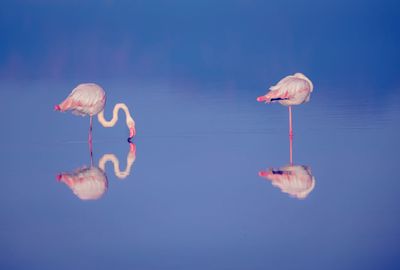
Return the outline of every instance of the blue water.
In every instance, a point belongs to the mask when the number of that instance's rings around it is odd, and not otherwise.
[[[314,1],[271,3],[262,1],[202,2],[191,3],[182,1],[147,3],[141,0],[131,4],[106,1],[98,3],[36,3],[1,3],[0,28],[4,41],[0,43],[0,112],[1,116],[0,263],[0,269],[364,269],[399,269],[400,211],[397,198],[400,182],[397,173],[399,161],[400,105],[398,4],[390,1],[351,2],[339,1],[327,5]],[[94,81],[102,85],[107,93],[106,117],[110,117],[113,104],[124,101],[131,110],[136,122],[136,157],[129,176],[122,180],[116,177],[110,164],[106,165],[107,189],[99,199],[87,201],[79,199],[68,186],[57,181],[56,175],[90,165],[90,155],[87,142],[89,119],[53,111],[53,106],[63,100],[78,83]],[[288,115],[286,108],[278,104],[264,105],[255,100],[282,77],[300,71],[310,77],[315,87],[309,103],[293,108],[294,133],[293,164],[308,166],[315,180],[315,188],[303,199],[294,198],[257,174],[270,168],[279,168],[289,164]],[[125,168],[129,145],[126,141],[128,131],[122,120],[112,129],[104,129],[95,121],[93,133],[93,162],[96,167],[103,154],[113,154],[119,159],[121,170]]]

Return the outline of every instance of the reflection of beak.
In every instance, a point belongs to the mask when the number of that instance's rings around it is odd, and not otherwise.
[[[61,111],[61,109],[59,105],[55,105],[54,108],[55,111]]]
[[[271,174],[271,172],[269,171],[260,171],[259,174],[260,177],[269,177]]]
[[[133,153],[134,155],[136,152],[136,145],[132,143],[130,143],[130,149],[129,154]]]
[[[128,137],[128,142],[130,143],[133,141],[131,141],[136,134],[136,131],[134,127],[131,127],[130,130],[129,139]]]
[[[71,179],[68,175],[61,173],[56,176],[56,177],[59,182],[62,182],[68,186],[71,187],[75,184],[74,183],[73,179]]]

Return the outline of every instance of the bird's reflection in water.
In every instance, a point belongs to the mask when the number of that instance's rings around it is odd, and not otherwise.
[[[289,165],[276,169],[271,169],[264,171],[259,172],[259,175],[271,181],[273,185],[279,188],[283,192],[288,194],[293,197],[300,199],[306,198],[315,187],[315,179],[312,174],[311,170],[308,166],[296,165]]]
[[[266,171],[260,171],[259,176],[263,177],[271,181],[272,185],[278,187],[282,192],[286,193],[295,198],[300,199],[305,199],[311,192],[315,186],[315,178],[312,174],[310,166],[298,165],[293,165],[293,137],[289,137],[290,145],[290,165],[284,166],[277,169],[270,168]]]
[[[63,172],[57,175],[58,181],[62,182],[68,186],[79,199],[84,200],[96,200],[102,197],[107,190],[108,186],[108,180],[105,171],[105,166],[108,161],[113,162],[115,175],[120,179],[125,179],[130,173],[131,169],[136,157],[136,145],[130,142],[130,148],[127,157],[127,164],[124,171],[120,170],[118,158],[113,154],[106,154],[101,157],[97,167],[93,165],[93,158],[91,153],[91,167],[85,166],[79,168],[72,172]]]
[[[57,178],[59,181],[65,183],[73,192],[79,199],[84,200],[96,200],[102,197],[106,190],[108,186],[108,182],[107,177],[104,171],[94,166],[89,167],[85,167],[79,168],[72,172],[63,172],[58,175]]]

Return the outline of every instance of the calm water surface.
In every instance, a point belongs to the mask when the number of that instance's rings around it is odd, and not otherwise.
[[[1,137],[3,186],[0,192],[1,204],[1,264],[8,269],[20,269],[20,265],[29,265],[30,269],[112,268],[169,269],[243,269],[286,268],[351,269],[357,267],[372,269],[386,262],[391,266],[397,263],[400,235],[397,197],[400,184],[397,172],[398,165],[400,108],[398,95],[390,95],[378,100],[373,95],[355,96],[336,96],[338,89],[316,87],[310,103],[294,109],[294,164],[308,166],[314,178],[314,188],[301,200],[282,192],[258,173],[272,167],[279,168],[289,164],[289,148],[286,108],[279,105],[263,105],[255,101],[258,91],[231,88],[216,84],[203,86],[207,91],[191,92],[186,85],[140,84],[107,81],[103,83],[109,95],[106,114],[111,113],[110,105],[122,100],[131,107],[137,122],[136,155],[129,176],[122,180],[115,176],[112,165],[106,164],[107,188],[98,200],[83,201],[64,184],[55,179],[59,172],[70,172],[91,164],[87,141],[88,119],[54,112],[52,107],[75,86],[73,82],[39,82],[2,84],[0,112],[3,116]],[[121,170],[125,169],[129,145],[126,141],[127,130],[122,121],[114,129],[104,129],[96,122],[94,128],[94,166],[106,154],[113,154],[119,159]]]

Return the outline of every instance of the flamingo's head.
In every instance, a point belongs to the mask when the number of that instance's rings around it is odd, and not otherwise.
[[[132,118],[130,121],[127,121],[127,124],[129,128],[129,136],[128,141],[130,144],[132,139],[136,134],[135,123]]]
[[[130,128],[130,134],[127,140],[128,140],[129,143],[132,143],[132,140],[135,135],[136,135],[136,131],[134,127],[132,128]]]
[[[259,102],[263,102],[268,103],[270,102],[270,98],[267,97],[267,95],[263,95],[265,96],[261,96],[257,97],[257,101]]]
[[[70,175],[67,173],[59,173],[56,177],[56,178],[58,182],[62,182],[66,184],[66,185],[70,187],[74,185],[74,182]]]

